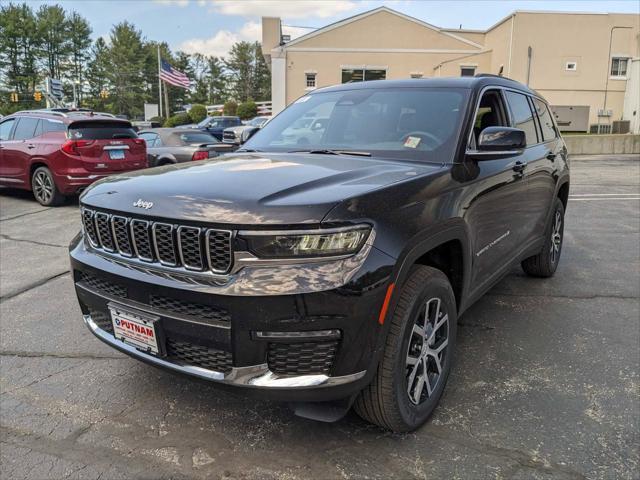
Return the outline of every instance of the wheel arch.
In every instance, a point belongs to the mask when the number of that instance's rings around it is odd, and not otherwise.
[[[414,239],[405,253],[397,264],[392,280],[396,287],[401,287],[408,277],[413,265],[420,265],[429,266],[442,271],[450,281],[456,299],[456,303],[459,313],[464,309],[466,295],[468,291],[471,268],[471,245],[468,232],[463,224],[446,225],[434,234],[431,229],[426,237]]]
[[[33,191],[32,184],[32,180],[34,172],[40,167],[45,167],[51,171],[51,167],[41,158],[36,158],[31,161],[29,168],[28,179],[27,184],[30,191]]]
[[[559,187],[557,193],[557,197],[562,201],[565,211],[566,211],[567,206],[568,202],[569,190],[569,186],[570,184],[568,179],[559,184]]]

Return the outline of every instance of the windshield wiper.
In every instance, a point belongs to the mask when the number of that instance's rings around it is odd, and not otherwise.
[[[361,151],[343,150],[323,149],[313,149],[309,150],[294,150],[287,153],[300,153],[319,154],[342,155],[365,156],[369,157],[373,155],[369,152]]]

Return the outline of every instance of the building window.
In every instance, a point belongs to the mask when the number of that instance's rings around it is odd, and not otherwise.
[[[463,76],[469,76],[471,77],[475,75],[476,66],[461,66],[460,75]]]
[[[627,71],[628,58],[619,58],[613,57],[611,64],[611,77],[626,77]]]
[[[382,69],[370,69],[362,68],[364,69],[357,68],[359,69],[342,69],[342,83],[349,83],[365,81],[376,80],[382,80],[386,79],[386,70]]]
[[[423,78],[423,73],[421,72],[411,72],[410,74],[410,78],[415,79]]]
[[[306,81],[306,88],[315,88],[316,86],[316,73],[305,73]]]
[[[575,62],[566,62],[565,66],[565,70],[568,71],[577,71],[577,63]]]

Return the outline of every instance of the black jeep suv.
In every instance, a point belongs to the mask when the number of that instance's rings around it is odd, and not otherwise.
[[[290,402],[298,415],[325,420],[339,419],[353,404],[361,417],[394,431],[409,431],[425,422],[441,397],[454,357],[457,317],[518,263],[533,277],[553,276],[560,257],[569,184],[568,152],[543,98],[515,81],[486,75],[472,78],[371,81],[320,89],[295,101],[233,154],[207,161],[168,166],[110,177],[93,185],[81,197],[82,230],[69,247],[77,294],[87,327],[101,340],[132,357],[160,367],[268,398]],[[291,128],[304,118],[323,118],[322,129]]]

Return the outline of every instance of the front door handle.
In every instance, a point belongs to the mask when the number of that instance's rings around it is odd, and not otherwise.
[[[553,161],[554,161],[557,155],[557,154],[552,152],[548,152],[546,156],[547,159]]]
[[[32,149],[37,147],[33,144],[29,144],[28,143],[27,148]]]
[[[522,173],[526,167],[528,165],[524,162],[518,161],[517,160],[512,168],[515,172]]]

